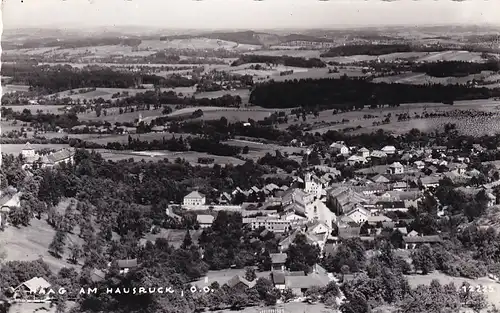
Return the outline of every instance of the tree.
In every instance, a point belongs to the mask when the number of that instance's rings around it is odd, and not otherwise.
[[[255,269],[251,267],[247,267],[245,273],[245,279],[249,280],[247,281],[252,281],[256,279],[257,277],[256,272],[255,274]]]
[[[434,253],[432,249],[429,245],[422,245],[414,251],[411,254],[412,263],[415,269],[416,270],[420,270],[424,276],[430,272],[434,271],[435,267],[436,261]]]
[[[287,268],[289,268],[293,271],[303,271],[307,273],[311,271],[312,266],[313,266],[319,262],[320,251],[318,247],[314,245],[307,243],[307,237],[303,234],[298,234],[293,242],[290,246],[288,250],[286,264]]]
[[[76,264],[78,263],[78,259],[82,257],[83,255],[83,251],[80,245],[76,244],[72,244],[70,248],[70,259],[72,263]]]
[[[193,243],[190,233],[189,229],[188,229],[184,237],[183,242],[181,246],[182,249],[188,249]]]
[[[60,258],[62,254],[64,251],[65,242],[66,238],[66,233],[65,233],[61,231],[57,231],[52,241],[49,246],[49,252],[53,254],[55,256],[59,258]]]

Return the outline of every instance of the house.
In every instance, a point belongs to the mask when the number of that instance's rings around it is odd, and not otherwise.
[[[378,223],[389,222],[393,222],[391,221],[393,220],[388,217],[383,215],[379,215],[377,216],[371,216],[367,217],[366,221],[367,221],[369,225],[374,225],[375,227]]]
[[[297,235],[301,234],[305,235],[308,244],[315,245],[319,247],[322,252],[322,250],[325,242],[323,240],[324,238],[326,242],[326,236],[321,239],[316,236],[304,231],[301,229],[297,229],[290,235],[282,240],[278,245],[279,251],[283,252],[284,251],[288,250],[289,246],[293,243]]]
[[[402,174],[404,171],[404,167],[401,163],[397,162],[395,162],[389,166],[388,171],[389,174]]]
[[[239,275],[236,275],[230,279],[226,284],[232,289],[236,289],[243,290],[245,289],[254,287],[256,282],[255,280],[251,282],[247,280]]]
[[[304,191],[307,193],[313,194],[316,198],[320,199],[322,194],[323,188],[323,183],[317,176],[310,173],[306,173],[304,181],[305,185]]]
[[[370,158],[375,159],[380,159],[388,157],[386,156],[388,155],[384,152],[379,150],[375,150],[371,152],[370,157]]]
[[[34,168],[42,168],[51,167],[65,163],[70,163],[74,162],[75,149],[64,148],[52,153],[46,155],[42,155],[38,154],[30,144],[31,143],[27,143],[21,152],[24,161],[22,167],[23,169]]]
[[[375,182],[373,183],[389,183],[390,181],[389,179],[384,176],[380,174],[378,174],[371,178],[371,181]]]
[[[336,143],[332,143],[330,146],[331,151],[334,153],[344,155],[348,155],[350,151],[348,147],[342,142],[338,142]]]
[[[300,296],[304,296],[308,289],[314,287],[318,287],[322,288],[327,286],[331,279],[327,275],[313,271],[313,272],[306,276],[305,274],[302,276],[295,275],[285,276],[285,281],[286,287],[291,289],[294,294]]]
[[[224,192],[220,194],[218,201],[221,204],[226,204],[231,203],[232,200],[232,196],[228,193],[226,192]]]
[[[358,150],[358,156],[361,156],[363,158],[368,158],[370,155],[370,151],[364,147],[362,147],[362,148]]]
[[[408,211],[408,207],[406,205],[405,201],[379,201],[376,203],[376,207],[379,211],[388,212],[392,212],[397,211],[406,212]]]
[[[365,197],[356,192],[351,188],[345,186],[341,186],[330,190],[327,194],[327,201],[329,202],[336,212],[347,212],[351,210],[355,207],[360,204],[364,204],[368,202]]]
[[[393,184],[392,189],[395,191],[403,191],[407,189],[408,188],[408,184],[407,183],[403,181],[400,181]]]
[[[119,269],[120,274],[125,274],[132,270],[136,269],[138,267],[138,263],[137,259],[126,259],[122,260],[118,260],[117,262],[117,265]]]
[[[272,271],[285,271],[285,265],[287,258],[287,254],[285,253],[271,253],[270,255],[272,263]]]
[[[202,229],[206,228],[211,227],[215,218],[214,217],[214,216],[207,214],[201,214],[197,215],[197,221]]]
[[[276,272],[272,271],[270,275],[271,280],[273,283],[274,287],[280,290],[284,290],[287,288],[286,283],[286,276],[285,272],[280,271]]]
[[[364,223],[370,215],[370,212],[362,207],[363,206],[357,206],[357,207],[350,211],[346,213],[345,212],[345,216],[350,218],[355,222],[359,224],[362,223]]]
[[[439,181],[441,180],[441,176],[426,176],[420,178],[419,181],[422,186],[426,188],[434,188],[439,186]]]
[[[488,196],[488,201],[487,206],[490,207],[494,206],[496,203],[496,198],[492,193],[488,192],[486,194],[487,198]]]
[[[95,283],[102,281],[105,279],[105,275],[106,275],[104,271],[98,269],[94,269],[91,273],[90,275],[90,279]]]
[[[383,152],[387,154],[387,155],[391,155],[396,153],[396,148],[393,146],[385,146],[380,150]]]
[[[347,163],[352,166],[356,164],[366,164],[368,162],[367,159],[361,156],[355,155],[353,155],[347,159]]]
[[[432,245],[443,242],[441,237],[437,235],[432,235],[434,236],[409,236],[403,237],[403,241],[405,246],[405,249],[415,249],[424,244],[428,244]]]
[[[274,217],[266,216],[256,216],[258,217],[243,218],[243,224],[250,225],[251,229],[254,230],[262,227],[266,229],[275,233],[283,233],[290,229],[292,222],[289,220]]]
[[[41,277],[34,277],[29,280],[24,282],[18,286],[13,290],[13,298],[16,299],[22,298],[26,300],[46,300],[50,299],[50,293],[51,284]]]
[[[424,169],[425,165],[426,164],[422,161],[418,160],[414,162],[413,163],[414,167],[419,170]]]
[[[183,204],[187,206],[201,206],[206,204],[206,197],[202,194],[197,191],[192,191],[192,192],[185,196],[183,200]]]

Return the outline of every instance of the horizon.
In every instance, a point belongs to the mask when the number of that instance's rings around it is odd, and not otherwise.
[[[490,1],[473,2],[437,1],[426,2],[420,1],[375,2],[347,0],[330,1],[326,2],[314,0],[268,0],[257,2],[250,0],[206,0],[202,1],[182,0],[135,0],[120,0],[78,0],[67,1],[55,0],[45,0],[39,3],[32,0],[26,0],[22,3],[17,1],[2,2],[4,30],[37,29],[63,29],[80,30],[100,28],[141,28],[183,30],[248,30],[333,29],[344,29],[357,28],[427,26],[489,25],[500,26],[500,11],[497,4]]]

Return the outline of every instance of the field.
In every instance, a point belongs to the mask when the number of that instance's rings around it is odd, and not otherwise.
[[[153,242],[158,238],[162,238],[167,239],[170,245],[172,245],[177,248],[181,246],[187,231],[180,229],[163,229],[162,227],[159,234],[150,234],[146,235],[144,239]],[[204,230],[198,230],[196,231],[191,231],[190,234],[192,239],[195,244],[203,231]]]
[[[499,123],[500,117],[451,118],[413,119],[407,121],[397,122],[396,114],[409,113],[411,117],[416,113],[420,114],[425,111],[429,113],[457,110],[473,110],[489,112],[496,112],[500,113],[500,102],[492,100],[473,100],[469,101],[458,101],[452,106],[436,103],[427,103],[405,104],[395,108],[371,109],[364,109],[360,111],[354,111],[333,115],[331,110],[322,111],[317,119],[309,116],[306,122],[313,125],[311,132],[316,132],[323,133],[329,130],[341,130],[348,127],[354,128],[358,126],[363,127],[351,133],[367,133],[372,132],[378,129],[382,129],[393,132],[395,134],[401,134],[415,128],[426,131],[442,127],[445,123],[453,123],[457,124],[457,128],[461,133],[477,136],[494,133],[500,131]],[[373,126],[373,122],[377,121],[379,122],[390,112],[392,116],[392,122],[385,125]],[[279,125],[280,129],[285,129],[291,124],[298,123],[302,123],[302,120],[294,121],[295,116],[289,119],[288,124]],[[343,124],[327,125],[329,123],[342,121],[344,118],[350,121]],[[371,119],[364,119],[362,116],[367,114],[377,116],[377,118]]]
[[[492,72],[484,71],[479,74],[474,74],[463,77],[433,77],[428,75],[424,73],[414,73],[410,72],[397,75],[390,76],[384,77],[378,77],[373,80],[373,82],[378,83],[382,82],[389,83],[394,83],[411,84],[420,85],[432,83],[437,83],[445,85],[454,84],[465,84],[473,79],[478,80],[483,80],[488,81],[495,82],[500,79],[499,75],[497,75]],[[496,85],[498,86],[498,82]]]
[[[60,259],[53,257],[47,250],[55,234],[55,230],[44,220],[32,219],[29,227],[18,228],[11,226],[7,227],[2,234],[1,242],[7,254],[5,261],[32,261],[41,258],[48,264],[52,271],[56,272],[65,267],[78,267],[71,264],[66,261],[67,253]],[[66,243],[77,243],[81,244],[80,239],[76,235],[70,234]]]
[[[439,280],[442,285],[448,284],[453,282],[457,288],[461,286],[462,282],[468,282],[470,285],[475,287],[480,286],[492,287],[492,292],[486,292],[485,294],[488,301],[496,306],[500,306],[500,284],[493,281],[488,278],[480,278],[476,280],[449,276],[437,272],[427,275],[415,275],[407,276],[409,282],[411,287],[413,288],[421,284],[429,285],[432,280],[435,279]]]
[[[65,108],[65,106],[63,105],[39,105],[33,104],[35,105],[7,105],[3,107],[7,108],[11,108],[14,111],[21,112],[25,109],[26,109],[30,110],[32,114],[36,114],[37,111],[40,110],[45,113],[58,114],[62,113],[61,112],[60,110]]]
[[[93,99],[102,98],[105,100],[110,100],[113,94],[117,93],[126,92],[131,96],[139,93],[143,93],[149,90],[155,90],[153,89],[148,89],[126,88],[96,88],[96,90],[84,93],[79,93],[79,90],[85,88],[80,88],[76,89],[73,89],[74,94],[70,94],[70,90],[65,91],[46,96],[48,98],[55,96],[62,98],[68,97],[74,100],[80,99],[81,100],[89,100]],[[196,90],[192,87],[180,87],[178,88],[161,88],[161,92],[168,91],[173,91],[177,93],[182,93],[187,96],[192,95]]]
[[[250,118],[255,119],[253,115],[258,114],[263,112],[268,115],[278,110],[276,109],[267,109],[259,107],[248,107],[239,109],[230,107],[226,108],[218,107],[210,107],[193,107],[181,109],[173,112],[168,115],[170,117],[177,117],[186,115],[186,116],[191,114],[197,110],[202,110],[204,113],[204,115],[210,112],[216,112],[220,114],[219,118],[226,115],[231,114],[242,114],[246,115],[246,119]],[[232,113],[226,113],[230,111]]]
[[[319,58],[320,56],[320,51],[318,50],[308,50],[288,49],[276,49],[271,50],[262,50],[245,53],[246,54],[262,55],[271,56],[284,56],[284,55],[293,57],[314,58]]]
[[[249,153],[243,157],[249,158],[255,161],[264,156],[268,153],[275,155],[276,151],[280,151],[282,153],[288,153],[291,159],[295,159],[296,161],[301,157],[295,157],[290,154],[295,153],[299,153],[305,149],[295,147],[283,146],[272,144],[266,144],[260,143],[244,140],[233,139],[223,142],[229,145],[242,147],[249,146]]]
[[[449,61],[483,62],[486,60],[481,57],[481,53],[465,51],[444,51],[442,52],[410,52],[394,53],[377,56],[364,55],[360,55],[336,57],[322,58],[326,61],[331,61],[343,64],[375,60],[379,59],[383,61],[391,62],[400,59],[414,59],[418,62],[426,62]]]
[[[205,153],[192,151],[182,152],[173,152],[164,150],[154,151],[115,151],[98,149],[97,151],[106,159],[115,161],[122,160],[126,160],[132,158],[136,161],[144,160],[147,161],[157,161],[166,158],[173,162],[175,159],[180,158],[188,161],[191,165],[212,166],[211,165],[198,164],[198,158],[203,157],[207,157],[214,158],[214,164],[224,165],[228,164],[239,165],[244,163],[244,161],[233,157],[217,156]]]
[[[3,85],[1,86],[2,90],[2,95],[5,94],[13,92],[24,92],[29,91],[29,86],[25,85]]]
[[[260,48],[262,46],[253,45],[239,44],[235,42],[214,39],[202,38],[193,38],[189,39],[178,39],[166,41],[154,40],[143,40],[141,44],[139,45],[139,49],[150,49],[156,51],[167,49],[222,49],[239,51],[248,50],[255,50]]]

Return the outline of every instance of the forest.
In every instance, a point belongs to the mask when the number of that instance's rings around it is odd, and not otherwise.
[[[500,71],[500,65],[498,61],[489,61],[485,63],[470,62],[460,61],[444,61],[438,62],[427,63],[416,65],[413,71],[416,72],[425,73],[430,76],[437,77],[464,77],[473,74],[477,74],[483,71],[491,71],[496,72]]]
[[[355,108],[362,108],[366,106],[378,106],[383,105],[396,106],[403,103],[430,102],[451,102],[461,100],[486,99],[500,95],[500,89],[475,88],[458,85],[442,85],[438,84],[422,85],[417,85],[378,83],[373,83],[361,78],[350,78],[344,77],[339,79],[305,79],[281,82],[272,81],[256,85],[251,93],[249,103],[267,108],[288,108],[299,107],[312,108],[348,110]]]
[[[307,59],[302,57],[280,56],[253,55],[243,55],[232,63],[231,66],[238,66],[243,64],[254,63],[261,63],[278,64],[286,66],[294,67],[309,68],[323,68],[327,65],[321,60],[317,58],[311,58]]]
[[[343,56],[362,55],[366,55],[377,56],[386,54],[406,52],[433,52],[444,51],[444,48],[436,47],[429,48],[419,47],[409,45],[405,44],[360,44],[358,45],[350,45],[340,46],[332,48],[328,51],[322,54],[321,53],[321,57],[336,57]]]

